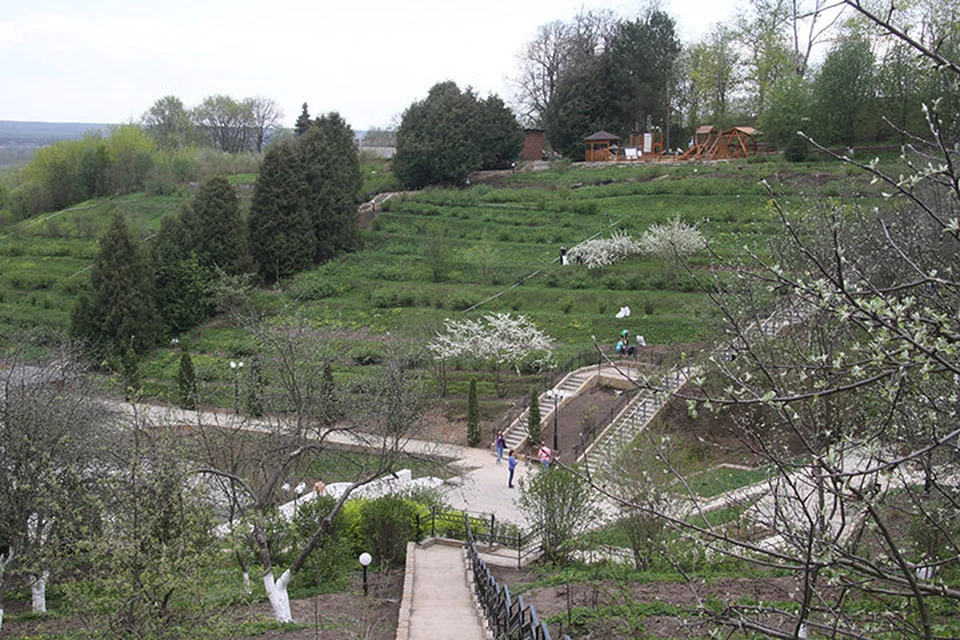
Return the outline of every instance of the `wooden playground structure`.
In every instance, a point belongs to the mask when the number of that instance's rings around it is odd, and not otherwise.
[[[721,131],[710,125],[705,125],[698,128],[686,151],[674,154],[665,153],[662,130],[651,133],[635,133],[630,135],[627,145],[621,145],[622,137],[605,131],[600,131],[584,138],[586,162],[671,161],[696,161],[719,160],[748,157],[758,152],[757,138],[760,134],[755,128],[747,126],[737,126]]]

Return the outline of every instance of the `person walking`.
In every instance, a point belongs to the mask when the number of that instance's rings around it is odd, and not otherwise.
[[[502,431],[498,431],[495,438],[494,442],[494,446],[497,457],[496,464],[501,465],[506,443],[504,434]]]
[[[510,450],[508,456],[508,470],[509,474],[508,479],[508,488],[513,488],[513,480],[517,463],[514,450]]]

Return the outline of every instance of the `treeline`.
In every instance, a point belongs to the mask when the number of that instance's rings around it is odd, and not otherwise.
[[[188,110],[178,98],[170,96],[159,99],[142,117],[140,123],[111,127],[106,135],[99,131],[91,131],[80,140],[63,140],[38,149],[30,162],[22,168],[12,170],[4,178],[5,183],[0,189],[0,207],[10,211],[14,219],[24,219],[41,212],[56,211],[91,198],[142,191],[158,194],[168,193],[178,186],[224,172],[255,171],[265,144],[279,137],[282,113],[272,100],[261,98],[250,98],[238,101],[228,96],[217,95],[206,98],[199,106]]]
[[[164,219],[148,250],[141,248],[131,235],[124,218],[118,212],[100,243],[100,250],[92,270],[89,288],[80,294],[71,318],[71,336],[87,343],[96,357],[121,362],[125,356],[142,354],[160,341],[196,326],[247,285],[254,274],[263,282],[271,283],[357,246],[356,207],[362,183],[353,131],[336,112],[315,119],[300,136],[274,144],[267,150],[255,188],[248,218],[242,216],[237,195],[226,177],[218,176],[203,181],[194,199],[177,213]]]
[[[824,144],[854,145],[866,142],[901,141],[928,132],[922,106],[937,101],[948,132],[957,139],[960,108],[960,90],[945,74],[945,66],[932,59],[914,55],[906,45],[844,4],[807,0],[789,3],[753,0],[730,21],[716,25],[699,40],[682,46],[672,16],[654,7],[635,19],[622,19],[609,12],[584,12],[569,22],[555,22],[541,26],[534,39],[526,44],[517,77],[516,108],[525,125],[543,127],[553,148],[574,159],[583,157],[583,137],[601,129],[626,137],[633,132],[662,131],[666,148],[684,147],[698,125],[755,125],[771,143],[785,143],[801,130]],[[892,14],[900,30],[946,58],[955,58],[960,49],[959,0],[939,2],[913,4]]]

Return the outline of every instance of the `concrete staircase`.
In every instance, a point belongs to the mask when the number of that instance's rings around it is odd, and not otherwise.
[[[568,374],[550,391],[559,393],[563,398],[558,407],[590,386],[590,385],[599,374],[597,367],[593,366],[578,370]],[[528,429],[528,420],[529,408],[518,416],[509,427],[505,435],[506,441],[506,450],[520,450],[527,442],[529,436]],[[541,433],[550,425],[553,418],[554,406],[554,398],[547,394],[551,392],[545,392],[539,396],[538,401],[541,413]]]
[[[586,466],[591,474],[603,475],[612,471],[611,464],[623,447],[635,439],[638,434],[642,431],[659,412],[668,398],[688,381],[690,373],[686,368],[671,370],[661,381],[660,388],[656,393],[648,388],[638,393],[585,452],[578,461]]]

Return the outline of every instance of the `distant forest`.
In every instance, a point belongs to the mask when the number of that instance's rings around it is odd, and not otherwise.
[[[25,163],[31,159],[36,149],[60,140],[79,139],[88,131],[98,131],[106,134],[110,125],[99,123],[59,123],[14,121],[0,120],[0,170],[13,165]]]

